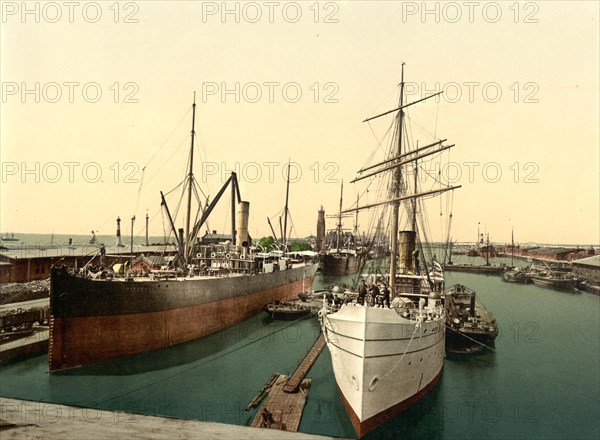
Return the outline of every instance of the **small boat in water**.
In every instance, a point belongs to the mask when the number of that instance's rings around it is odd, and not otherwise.
[[[481,351],[495,340],[498,334],[498,329],[495,318],[483,305],[477,296],[476,292],[460,284],[457,284],[445,291],[444,303],[447,313],[446,351],[456,353],[471,353]]]
[[[284,302],[276,301],[273,303],[267,304],[263,309],[269,316],[275,319],[295,319],[309,314],[313,312],[310,306],[294,301],[286,301]]]
[[[575,290],[576,286],[576,279],[570,275],[566,274],[554,274],[548,272],[544,273],[538,274],[532,276],[533,283],[539,286],[543,287],[547,287],[564,290]]]
[[[298,294],[299,300],[287,301],[277,301],[267,304],[263,309],[271,318],[284,320],[295,319],[313,313],[317,314],[321,307],[321,296],[314,295],[306,292],[302,292]]]
[[[531,278],[534,284],[542,287],[546,287],[563,290],[575,290],[577,283],[577,279],[573,276],[571,268],[567,266],[558,264],[550,263],[543,261],[535,261],[531,267]]]
[[[521,283],[526,284],[532,282],[532,276],[531,272],[527,269],[521,268],[511,268],[513,269],[508,269],[504,271],[502,275],[502,279],[507,282]]]
[[[491,274],[499,274],[503,272],[507,268],[503,265],[483,265],[469,264],[467,263],[463,264],[449,263],[444,264],[444,270],[451,271],[476,273],[488,275]]]

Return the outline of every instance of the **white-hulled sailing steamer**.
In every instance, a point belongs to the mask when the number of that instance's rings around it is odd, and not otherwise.
[[[354,295],[348,292],[343,305],[336,307],[325,301],[321,314],[323,331],[331,354],[333,369],[340,393],[356,432],[361,437],[417,401],[433,388],[441,376],[445,351],[445,311],[442,303],[443,281],[442,266],[433,259],[430,264],[420,264],[419,255],[423,250],[424,240],[416,238],[424,234],[417,222],[418,198],[438,194],[458,187],[445,186],[436,190],[418,193],[415,165],[414,194],[407,195],[407,182],[402,170],[403,166],[451,147],[440,145],[445,141],[439,141],[424,147],[409,151],[402,151],[402,131],[404,108],[413,104],[403,104],[403,80],[400,89],[400,107],[373,118],[397,111],[396,132],[389,159],[362,169],[360,173],[368,172],[354,181],[389,171],[388,183],[390,199],[346,211],[387,206],[391,207],[390,224],[391,251],[389,272],[379,276],[373,274],[369,276],[371,286],[367,295],[365,285],[359,287],[357,300],[350,300]],[[406,207],[408,228],[399,232],[399,217],[400,201]]]

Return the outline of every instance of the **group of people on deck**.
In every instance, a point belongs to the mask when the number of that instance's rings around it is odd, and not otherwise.
[[[387,285],[383,284],[381,288],[375,283],[369,283],[368,287],[363,279],[361,279],[358,285],[358,294],[357,303],[361,305],[365,305],[372,307],[376,305],[382,307],[390,307],[390,292]]]

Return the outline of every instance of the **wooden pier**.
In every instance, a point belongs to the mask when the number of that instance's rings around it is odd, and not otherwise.
[[[323,335],[321,335],[291,376],[275,374],[270,379],[246,408],[246,411],[258,405],[264,396],[269,394],[263,406],[256,416],[251,425],[252,427],[276,429],[296,432],[299,426],[311,382],[306,376],[325,346],[325,341]]]
[[[321,334],[311,349],[284,386],[284,392],[291,393],[297,392],[300,385],[308,372],[313,365],[325,346],[325,340],[323,334]]]

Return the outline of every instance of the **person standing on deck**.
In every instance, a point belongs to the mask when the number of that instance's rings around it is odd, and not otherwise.
[[[390,294],[389,289],[385,284],[382,290],[383,298],[383,303],[388,309],[390,306]]]
[[[362,305],[364,304],[364,300],[367,292],[367,289],[364,280],[361,279],[358,286],[358,298],[357,302]]]

